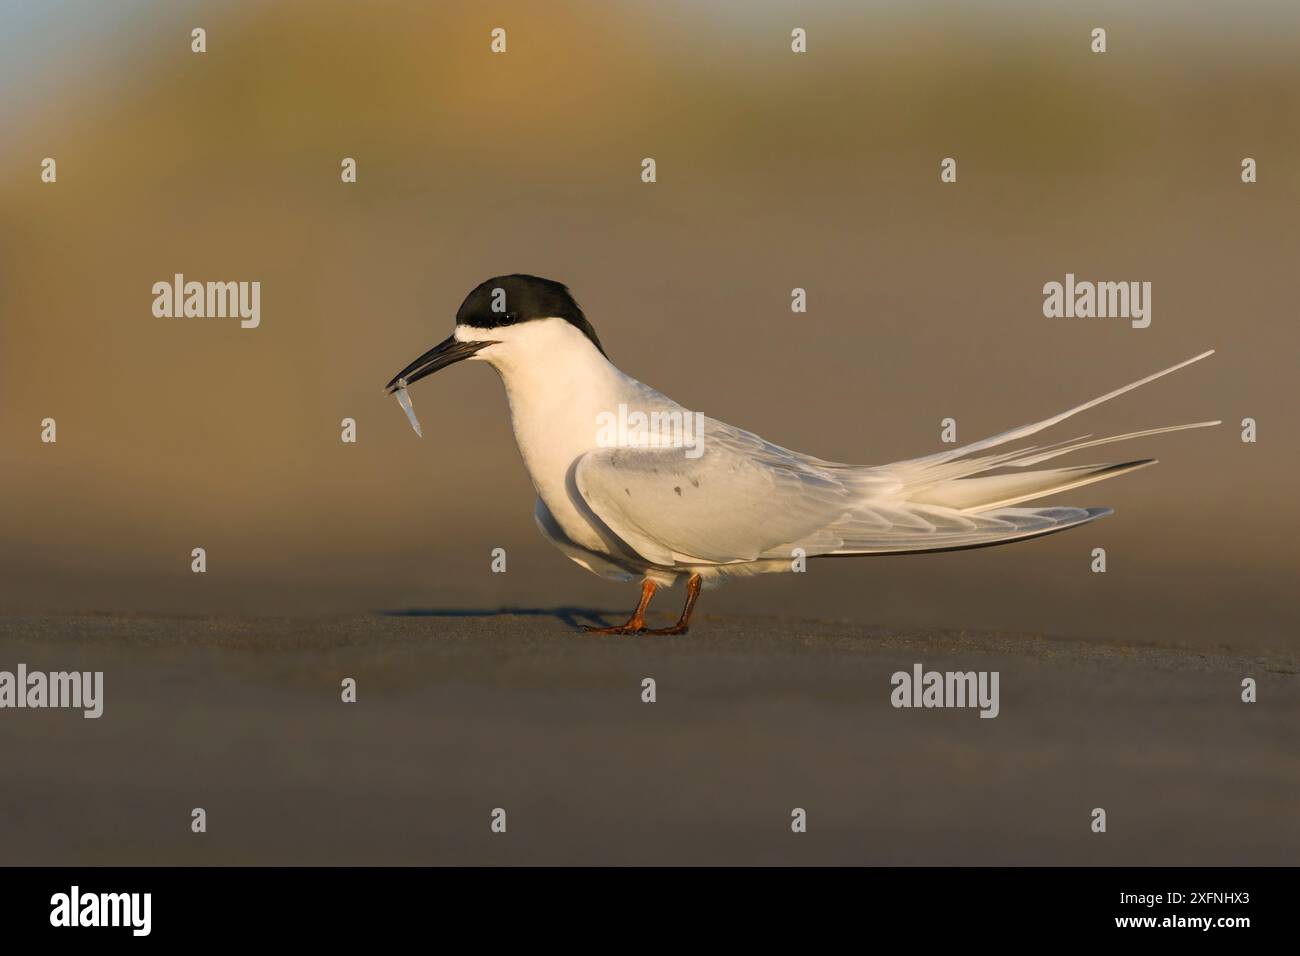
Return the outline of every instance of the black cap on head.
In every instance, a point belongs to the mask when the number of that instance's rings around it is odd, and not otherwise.
[[[605,354],[593,328],[567,288],[562,283],[526,274],[511,274],[488,279],[473,289],[459,308],[456,318],[457,324],[480,328],[495,328],[514,325],[536,319],[557,318],[564,320],[582,332],[601,353]]]

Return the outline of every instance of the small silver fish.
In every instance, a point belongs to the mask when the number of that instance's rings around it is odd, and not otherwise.
[[[405,381],[401,380],[394,392],[398,402],[404,411],[417,436],[423,437],[421,427],[413,409],[413,406],[408,394]]]

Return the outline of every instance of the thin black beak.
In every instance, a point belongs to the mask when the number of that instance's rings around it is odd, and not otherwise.
[[[448,338],[416,359],[394,377],[385,387],[386,392],[391,393],[399,387],[403,387],[457,362],[468,358],[489,345],[498,344],[493,341],[475,341],[465,342],[457,341],[453,336]]]

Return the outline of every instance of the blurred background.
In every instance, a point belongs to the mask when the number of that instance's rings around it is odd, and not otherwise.
[[[940,419],[955,417],[962,442],[1049,415],[1213,346],[1216,357],[1109,405],[1052,437],[1224,418],[1223,427],[1124,444],[1072,463],[1159,456],[1158,468],[1061,496],[1060,503],[1114,506],[1116,515],[1086,529],[1008,548],[883,560],[812,562],[808,573],[739,582],[707,596],[701,610],[850,618],[877,625],[989,628],[1239,649],[1297,648],[1296,262],[1300,260],[1300,7],[1295,4],[1057,3],[496,2],[0,3],[0,613],[94,610],[243,614],[578,605],[627,610],[636,592],[594,578],[543,542],[532,521],[533,491],[515,450],[499,382],[485,365],[462,365],[411,389],[424,440],[380,388],[396,370],[447,334],[465,292],[492,274],[529,271],[568,283],[618,366],[691,407],[819,457],[871,465],[939,450]],[[1151,281],[1153,324],[1043,318],[1041,287],[1070,271],[1081,279]],[[243,331],[235,320],[155,319],[151,286],[179,272],[191,279],[261,281],[261,328]],[[791,288],[808,290],[808,314],[790,313]],[[957,158],[958,183],[940,184],[939,162]],[[207,549],[208,574],[190,573],[191,548]],[[1239,422],[1258,419],[1259,443],[1242,444]],[[508,550],[508,574],[489,573],[494,547]],[[507,29],[508,53],[489,53],[489,32]],[[1094,26],[1108,30],[1108,53],[1089,52]],[[790,53],[793,27],[807,29],[808,54]],[[342,158],[357,159],[358,183],[340,183]],[[1245,156],[1259,161],[1259,183],[1240,182]],[[339,441],[343,417],[359,422],[356,445]],[[1094,547],[1107,548],[1108,573],[1089,572]],[[57,159],[58,183],[40,182],[42,158]],[[44,417],[57,419],[58,444],[40,442]],[[658,183],[639,181],[645,156],[658,161]],[[202,26],[208,52],[190,53],[190,29]]]

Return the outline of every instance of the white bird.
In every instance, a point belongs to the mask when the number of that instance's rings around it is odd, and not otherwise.
[[[486,360],[503,380],[517,445],[538,495],[534,516],[544,536],[571,559],[595,574],[619,581],[642,580],[641,600],[625,625],[587,630],[614,633],[686,633],[700,589],[728,577],[793,570],[800,557],[895,554],[974,548],[1030,539],[1080,525],[1111,513],[1108,508],[1019,507],[1025,502],[1153,465],[1154,459],[1038,469],[1031,467],[1074,451],[1125,440],[1220,424],[1214,421],[1147,429],[1103,438],[1084,437],[1009,450],[1004,447],[1213,354],[1211,350],[1049,418],[950,450],[874,467],[826,461],[775,445],[752,433],[690,411],[612,365],[587,319],[564,284],[528,275],[507,275],[487,280],[474,289],[459,308],[453,334],[404,368],[386,387],[404,400],[406,386],[461,359]],[[663,629],[648,629],[643,618],[656,589],[687,579],[687,601],[676,625]]]

